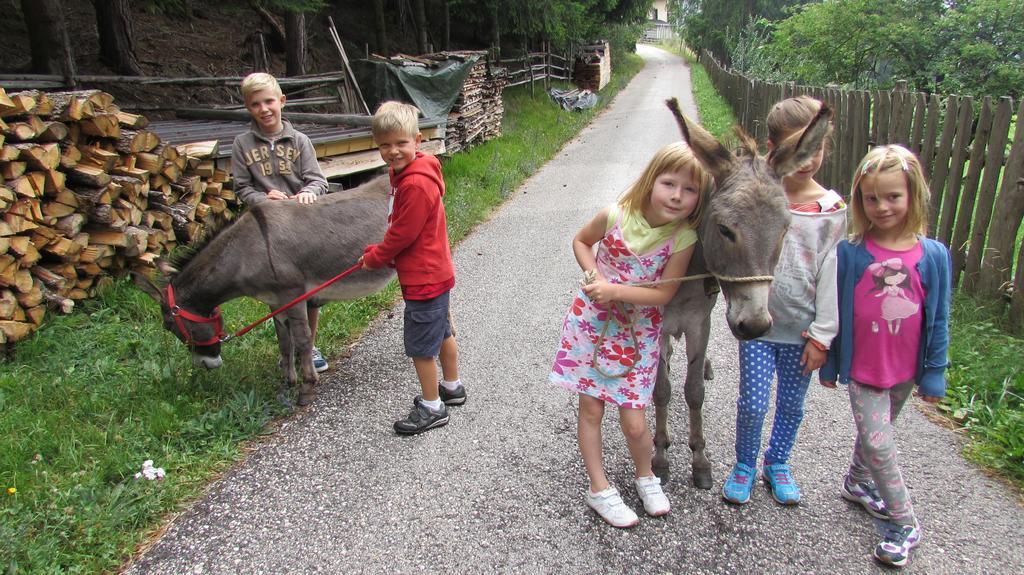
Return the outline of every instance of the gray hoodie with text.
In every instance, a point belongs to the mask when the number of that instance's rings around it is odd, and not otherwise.
[[[234,139],[232,157],[232,169],[235,193],[240,200],[251,206],[267,200],[267,192],[276,189],[290,196],[303,192],[310,192],[317,196],[325,194],[328,189],[327,182],[316,159],[315,151],[309,138],[294,129],[288,121],[282,119],[283,129],[281,133],[272,138],[263,134],[254,122],[249,132],[240,134]]]

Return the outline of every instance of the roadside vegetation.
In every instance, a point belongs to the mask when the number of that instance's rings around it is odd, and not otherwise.
[[[275,423],[290,415],[274,399],[278,380],[276,340],[270,323],[223,347],[224,367],[211,372],[193,369],[187,349],[162,328],[158,306],[127,280],[119,280],[100,297],[69,316],[55,317],[34,335],[19,344],[0,366],[0,511],[0,571],[6,575],[43,572],[84,573],[114,571],[171,515],[202,494],[209,482],[245,456],[246,445],[274,431]],[[599,108],[583,113],[562,112],[537,83],[533,97],[528,85],[506,90],[503,136],[443,161],[448,190],[445,200],[453,243],[462,238],[608,104],[642,66],[639,56],[625,55],[617,60],[613,80],[601,93]],[[337,365],[347,347],[377,314],[392,307],[398,292],[394,286],[375,296],[326,306],[319,330],[320,346]],[[267,309],[251,299],[238,299],[223,306],[228,330],[261,318]],[[166,472],[162,480],[135,479],[148,459]]]
[[[952,427],[966,432],[969,440],[964,452],[969,458],[1012,482],[1019,488],[1024,489],[1024,360],[1024,339],[1010,335],[1005,325],[1006,318],[1003,304],[978,300],[958,291],[954,295],[951,323],[950,368],[947,373],[948,389],[946,398],[936,407]],[[663,43],[661,47],[681,55],[689,64],[695,97],[703,125],[716,136],[726,133],[735,120],[729,105],[716,91],[691,50],[681,43]]]

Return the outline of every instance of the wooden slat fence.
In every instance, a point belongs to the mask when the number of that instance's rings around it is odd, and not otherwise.
[[[1024,214],[1024,102],[1015,104],[1011,98],[986,96],[979,102],[969,96],[927,94],[907,91],[903,85],[891,91],[846,90],[759,81],[723,68],[707,51],[698,58],[720,94],[729,102],[740,125],[762,143],[768,138],[765,120],[771,106],[780,99],[806,94],[826,102],[836,110],[835,129],[831,151],[819,174],[819,182],[848,196],[854,170],[865,153],[875,145],[900,143],[920,156],[931,189],[929,234],[952,248],[955,278],[962,290],[989,298],[1010,299],[1011,319],[1018,329],[1024,329],[1024,265],[1017,265],[1014,277],[1014,261],[1024,262],[1024,248],[1016,242]],[[1011,142],[1010,133],[1015,108],[1017,121]]]
[[[549,87],[550,79],[570,81],[572,73],[572,61],[568,56],[545,52],[534,52],[519,58],[503,58],[495,64],[506,68],[509,80],[508,87],[530,83],[532,87],[535,82],[542,82],[545,89]]]

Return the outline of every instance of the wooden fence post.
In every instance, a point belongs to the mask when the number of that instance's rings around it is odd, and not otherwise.
[[[991,130],[992,136],[988,146],[988,151],[985,162],[985,172],[981,181],[978,201],[974,214],[974,218],[962,284],[964,291],[973,293],[979,280],[979,274],[987,237],[993,213],[992,211],[996,196],[997,185],[1000,173],[1003,167],[1003,158],[1008,136],[1012,110],[1012,98],[1002,97],[997,107]]]
[[[1019,105],[1017,115],[1018,119],[1009,157],[1006,163],[1000,192],[996,200],[994,213],[998,214],[989,231],[987,246],[983,255],[982,268],[977,292],[984,297],[996,297],[1011,278],[1017,233],[1024,215],[1024,181],[1020,180],[1024,172],[1024,122],[1019,120],[1024,117],[1024,100]],[[1024,266],[1018,264],[1015,294],[1019,301],[1024,288],[1020,274]],[[1024,261],[1018,258],[1018,262]]]
[[[929,186],[931,193],[929,229],[931,236],[936,238],[936,231],[941,209],[943,192],[946,178],[949,171],[949,161],[952,151],[952,147],[956,126],[956,115],[959,105],[959,97],[951,94],[947,99],[947,104],[942,133],[936,153],[934,168],[931,177]]]
[[[957,285],[966,260],[966,249],[973,217],[980,176],[985,157],[985,150],[991,130],[992,124],[991,97],[985,96],[971,149],[968,170],[960,195],[960,204],[955,217],[950,220],[954,222],[953,234],[951,241],[953,268],[953,285]]]
[[[952,233],[964,172],[965,155],[970,141],[970,130],[973,119],[973,97],[964,95],[960,103],[956,135],[954,139],[950,167],[949,177],[943,199],[938,231],[934,237],[949,247],[952,237]]]

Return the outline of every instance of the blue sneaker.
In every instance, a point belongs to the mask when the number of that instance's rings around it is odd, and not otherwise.
[[[779,503],[783,505],[795,505],[799,503],[801,495],[798,487],[793,477],[788,464],[782,463],[765,465],[762,470],[762,476],[772,494],[773,498]]]
[[[329,365],[318,348],[314,347],[312,350],[313,367],[314,366],[316,372],[322,372],[328,369]]]
[[[731,503],[738,504],[744,504],[749,502],[753,484],[756,474],[756,470],[745,464],[737,462],[734,466],[728,478],[723,487],[723,499]]]

